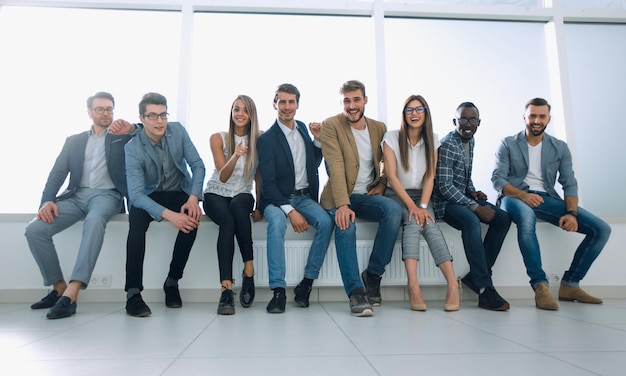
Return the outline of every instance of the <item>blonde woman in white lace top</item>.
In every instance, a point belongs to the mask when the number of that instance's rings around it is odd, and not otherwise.
[[[255,201],[252,193],[253,181],[256,181],[257,202],[260,194],[257,170],[258,160],[256,150],[256,142],[259,135],[258,121],[256,107],[252,99],[244,95],[240,95],[232,102],[229,131],[212,134],[210,144],[215,166],[215,170],[206,185],[203,204],[205,212],[219,227],[217,246],[218,260],[222,293],[218,307],[218,314],[228,315],[235,314],[233,284],[233,262],[236,237],[244,264],[242,287],[239,297],[241,305],[246,308],[250,307],[255,297],[253,256],[250,215],[256,222],[263,217],[255,207]]]

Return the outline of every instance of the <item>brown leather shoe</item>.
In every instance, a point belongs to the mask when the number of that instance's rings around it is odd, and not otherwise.
[[[577,301],[582,303],[595,304],[602,304],[603,302],[601,299],[590,295],[583,290],[579,287],[574,287],[563,285],[561,285],[558,292],[559,300],[564,301]]]
[[[559,308],[558,304],[552,296],[547,285],[540,282],[535,290],[535,297],[536,307],[540,309],[549,310],[558,310]]]

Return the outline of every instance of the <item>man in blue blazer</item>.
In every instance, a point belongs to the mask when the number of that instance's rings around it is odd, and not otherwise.
[[[126,145],[126,165],[130,206],[127,246],[126,281],[127,300],[126,309],[128,315],[138,317],[149,316],[152,312],[141,297],[146,240],[145,235],[152,220],[166,220],[179,230],[174,247],[168,275],[163,286],[166,306],[172,308],[178,308],[183,306],[178,287],[178,280],[181,278],[197,233],[197,228],[202,216],[202,212],[199,205],[205,173],[204,164],[184,127],[178,122],[167,123],[167,101],[163,95],[156,93],[146,93],[139,104],[140,118],[143,122],[143,128],[132,141]],[[191,168],[191,176],[187,168]]]
[[[539,245],[535,230],[536,217],[570,232],[578,232],[586,236],[577,249],[569,269],[563,275],[558,295],[560,301],[578,301],[582,303],[601,304],[602,300],[588,294],[579,287],[579,281],[583,279],[593,262],[600,253],[608,240],[611,230],[608,224],[586,210],[578,206],[577,183],[572,166],[572,158],[567,144],[544,132],[551,119],[549,102],[542,98],[535,98],[526,103],[524,118],[526,127],[524,131],[503,140],[496,154],[496,167],[492,175],[492,182],[495,188],[500,194],[500,206],[510,214],[518,229],[518,241],[530,281],[531,286],[535,291],[535,300],[537,308],[556,311],[559,307],[549,291],[547,278],[542,266]],[[554,188],[557,178],[564,191],[564,199],[561,198]]]
[[[312,242],[304,272],[304,277],[294,290],[295,296],[294,301],[298,306],[308,307],[313,280],[318,278],[332,234],[333,224],[326,212],[318,203],[319,183],[318,170],[322,157],[320,140],[320,123],[310,123],[309,128],[315,139],[311,140],[304,123],[294,119],[299,105],[300,93],[293,84],[281,84],[276,91],[273,105],[277,113],[277,119],[271,128],[260,136],[257,143],[262,193],[259,207],[268,222],[267,231],[267,253],[269,276],[269,285],[273,292],[273,297],[266,308],[269,313],[283,313],[286,305],[285,257],[284,240],[288,218],[295,232],[300,233],[307,231],[310,224],[316,231]]]
[[[46,317],[56,319],[70,316],[76,312],[76,302],[79,290],[87,287],[103,243],[106,225],[113,215],[123,210],[123,197],[127,195],[126,178],[124,167],[124,146],[131,138],[136,127],[122,119],[113,123],[114,98],[110,93],[99,92],[87,99],[87,112],[93,123],[90,130],[68,137],[50,173],[43,192],[37,217],[27,226],[25,234],[31,251],[39,267],[46,286],[53,285],[53,290],[45,297],[30,307],[34,309],[51,308]],[[64,279],[52,237],[80,220],[84,220],[82,237],[79,246],[77,258],[69,284]],[[61,195],[57,195],[68,174],[70,175],[68,187]]]

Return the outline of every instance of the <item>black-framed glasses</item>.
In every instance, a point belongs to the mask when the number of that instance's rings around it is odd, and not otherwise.
[[[91,109],[98,114],[104,114],[105,112],[111,114],[113,113],[114,109],[113,107],[98,107]]]
[[[470,119],[464,118],[458,118],[457,120],[459,125],[463,126],[469,123],[469,124],[473,126],[477,126],[479,124],[480,120],[479,118],[468,118]]]
[[[420,106],[416,107],[405,107],[403,111],[406,114],[410,114],[414,112],[420,113],[424,113],[426,108],[423,106]]]
[[[169,114],[167,112],[159,113],[161,114],[153,113],[152,112],[147,114],[141,115],[145,118],[147,118],[151,120],[156,120],[160,117],[163,120],[167,120]]]

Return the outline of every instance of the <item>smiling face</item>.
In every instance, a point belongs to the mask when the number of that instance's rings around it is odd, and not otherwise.
[[[367,98],[361,90],[353,90],[355,91],[343,92],[343,113],[352,125],[359,123],[362,119],[364,115],[364,108],[367,103]]]
[[[241,99],[237,99],[233,104],[231,111],[231,116],[233,123],[235,127],[235,133],[241,136],[247,134],[249,129],[250,121],[250,117],[244,103]]]
[[[529,105],[526,109],[524,116],[524,120],[526,125],[526,134],[527,138],[536,137],[541,137],[545,130],[551,119],[549,107],[546,105]]]
[[[419,130],[424,124],[426,117],[425,109],[424,104],[416,99],[409,102],[403,111],[404,115],[405,125],[409,128],[406,130],[415,129]]]
[[[452,120],[455,125],[457,133],[461,136],[462,142],[466,143],[470,141],[473,137],[476,132],[480,122],[478,111],[475,107],[460,107],[457,112],[457,118]]]
[[[283,92],[278,92],[276,100],[273,105],[275,110],[277,110],[277,116],[280,122],[288,127],[293,128],[294,124],[294,120],[296,112],[299,106],[296,94],[294,94]]]

